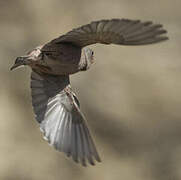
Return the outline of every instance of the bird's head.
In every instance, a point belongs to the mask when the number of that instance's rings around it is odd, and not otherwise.
[[[15,69],[19,67],[27,65],[31,66],[31,64],[35,61],[40,60],[42,57],[41,46],[39,46],[37,47],[31,51],[30,51],[24,56],[17,57],[14,64],[10,69],[11,70]]]

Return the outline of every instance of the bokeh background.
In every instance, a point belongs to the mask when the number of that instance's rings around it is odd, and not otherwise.
[[[180,0],[111,0],[93,0],[89,1],[79,0],[33,0],[29,1],[21,0],[0,0],[0,127],[0,180],[57,180],[61,179],[88,180],[96,179],[113,180],[123,179],[128,180],[181,180],[181,55],[181,21]],[[10,73],[9,69],[16,57],[24,54],[36,46],[46,42],[74,28],[92,21],[106,18],[126,18],[148,20],[152,20],[156,23],[162,23],[167,30],[170,40],[166,42],[152,45],[135,47],[97,45],[91,46],[95,52],[96,64],[87,72],[79,73],[71,77],[72,85],[81,102],[81,108],[86,116],[103,162],[93,167],[84,168],[77,164],[67,157],[51,148],[43,139],[38,124],[34,119],[31,103],[30,88],[30,68],[24,68]]]

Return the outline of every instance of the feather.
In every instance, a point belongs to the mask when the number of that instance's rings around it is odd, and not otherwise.
[[[55,76],[41,76],[33,72],[31,78],[32,76],[32,81],[31,85],[32,91],[32,102],[34,111],[36,115],[36,118],[40,124],[40,129],[44,135],[44,139],[48,141],[50,145],[55,147],[56,150],[60,151],[65,153],[68,157],[71,156],[74,161],[78,163],[79,162],[84,166],[86,166],[86,158],[91,165],[95,165],[93,157],[100,163],[99,158],[89,131],[86,125],[84,117],[80,110],[80,104],[77,98],[73,92],[69,84],[69,79],[64,77],[64,81],[61,81],[62,76],[53,77]]]
[[[49,44],[53,46],[57,43],[65,43],[67,42],[73,44],[77,46],[82,47],[97,43],[108,44],[133,45],[138,45],[154,43],[169,39],[165,36],[161,36],[167,33],[166,32],[163,28],[162,30],[162,25],[158,24],[154,24],[150,21],[145,22],[141,22],[140,20],[118,19],[113,19],[111,20],[105,20],[95,21],[91,23],[72,30],[64,35],[57,38],[48,43]],[[141,42],[139,38],[135,38],[138,36],[142,37],[142,41]],[[134,37],[134,42],[132,38],[132,37]],[[144,34],[144,36],[140,35]],[[148,37],[150,38],[148,41]],[[151,37],[150,35],[151,32]]]

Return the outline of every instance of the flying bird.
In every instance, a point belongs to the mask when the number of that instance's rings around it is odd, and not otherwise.
[[[23,56],[17,57],[14,65],[10,68],[12,70],[20,66],[28,65],[32,69],[31,78],[31,87],[32,103],[36,119],[40,125],[40,129],[43,133],[46,140],[59,151],[64,152],[68,157],[72,157],[73,161],[81,163],[84,167],[88,164],[95,165],[95,162],[101,162],[101,160],[89,130],[84,116],[80,109],[80,104],[77,97],[71,88],[69,76],[80,71],[87,71],[94,62],[94,52],[89,48],[87,46],[95,43],[125,45],[145,45],[160,42],[168,39],[166,32],[161,24],[154,24],[150,21],[142,22],[140,20],[118,19],[112,19],[110,20],[105,20],[95,21],[75,29],[43,45],[38,46]]]

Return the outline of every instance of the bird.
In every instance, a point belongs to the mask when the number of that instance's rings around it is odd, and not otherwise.
[[[15,62],[11,69],[12,70],[22,66],[28,66],[32,69],[31,76],[31,88],[32,104],[36,120],[39,122],[40,129],[43,133],[44,139],[57,150],[64,153],[75,161],[83,166],[94,165],[98,162],[102,162],[95,145],[93,138],[91,134],[85,117],[80,109],[80,104],[76,95],[73,91],[70,84],[70,75],[83,71],[87,71],[94,62],[94,52],[87,46],[98,43],[108,45],[112,44],[119,45],[130,46],[151,44],[161,42],[167,40],[166,31],[161,24],[155,24],[151,21],[146,21],[126,19],[108,19],[104,20],[98,20],[74,29],[65,34],[58,37],[45,44],[38,46],[24,55],[16,58]]]

